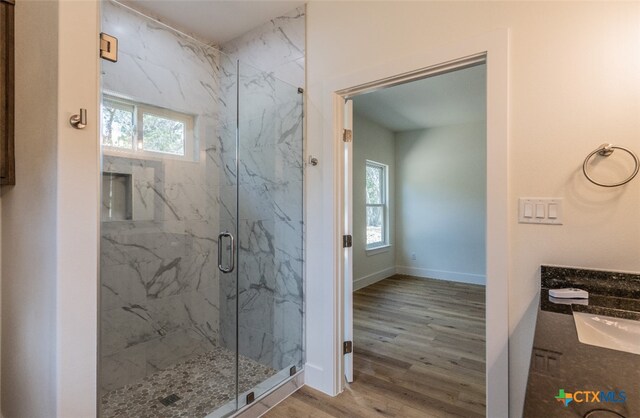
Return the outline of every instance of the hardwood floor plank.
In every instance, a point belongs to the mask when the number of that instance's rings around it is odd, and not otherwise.
[[[300,400],[296,397],[293,396],[286,399],[286,402],[281,403],[277,407],[279,411],[279,416],[288,417],[313,418],[332,418],[335,417],[319,409],[314,408],[310,408],[308,404]]]
[[[412,366],[411,362],[402,361],[397,359],[393,357],[388,356],[365,349],[361,347],[354,347],[354,357],[358,357],[360,359],[366,359],[387,366],[399,368],[408,370]]]
[[[336,417],[390,417],[395,418],[458,417],[471,418],[485,416],[485,287],[481,286],[396,275],[354,292],[354,382],[348,385],[343,393],[333,398],[305,386],[265,415],[272,418],[300,417],[323,418]]]

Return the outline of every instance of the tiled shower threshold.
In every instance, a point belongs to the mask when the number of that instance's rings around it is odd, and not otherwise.
[[[139,381],[111,391],[104,394],[101,399],[101,414],[102,418],[122,417],[151,418],[166,418],[179,417],[202,418],[215,411],[223,405],[235,404],[236,387],[235,382],[235,353],[221,347],[216,347],[211,351],[194,357],[148,376]],[[243,393],[276,375],[278,371],[239,355],[239,392]],[[160,401],[175,394],[179,399],[166,406]]]

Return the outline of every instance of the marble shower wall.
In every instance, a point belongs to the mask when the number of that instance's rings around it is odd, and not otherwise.
[[[268,73],[279,80],[283,81],[297,87],[305,87],[305,10],[304,6],[279,17],[273,19],[263,25],[221,45],[219,49],[229,56],[264,72]]]
[[[104,151],[103,172],[131,175],[133,220],[107,221],[101,223],[101,334],[102,390],[109,390],[120,387],[189,357],[208,351],[219,343],[219,296],[220,286],[217,265],[217,238],[221,215],[220,186],[236,182],[222,164],[223,145],[235,140],[235,133],[223,128],[224,120],[236,111],[225,109],[228,101],[223,90],[223,81],[235,79],[235,66],[216,50],[199,43],[116,3],[103,1],[102,30],[119,38],[119,59],[117,63],[102,61],[103,90],[109,94],[195,116],[194,153],[185,159],[144,157]]]
[[[236,275],[220,275],[217,269],[217,233],[223,230],[236,230],[236,186],[239,182],[238,257],[239,353],[276,369],[302,364],[303,353],[302,208],[302,95],[296,89],[304,86],[304,9],[297,9],[221,46],[226,55],[111,1],[103,1],[103,30],[119,39],[119,63],[103,62],[103,89],[109,94],[195,116],[195,152],[191,159],[149,158],[105,152],[102,171],[131,176],[133,220],[103,222],[101,232],[101,334],[102,390],[110,390],[128,384],[158,370],[219,345],[234,350],[236,322]],[[240,94],[240,156],[239,173],[235,168],[236,110],[237,90]],[[237,59],[241,59],[239,83]]]
[[[299,8],[220,46],[223,52],[240,61],[238,94],[239,116],[239,172],[237,178],[239,183],[238,256],[238,304],[239,350],[241,354],[278,370],[295,365],[300,367],[303,362],[303,195],[303,123],[302,119],[303,97],[297,87],[304,87],[305,73],[305,8]],[[236,289],[233,283],[222,283],[220,299],[220,343],[230,348],[235,348]]]

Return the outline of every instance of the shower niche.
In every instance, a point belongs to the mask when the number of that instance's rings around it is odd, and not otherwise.
[[[132,174],[127,174],[103,171],[102,176],[102,183],[101,187],[102,193],[102,203],[101,216],[102,222],[122,220],[133,220],[132,211],[132,202],[133,198],[132,191]]]
[[[181,416],[198,417],[231,415],[286,380],[293,371],[303,370],[303,153],[302,120],[304,75],[304,7],[295,9],[214,47],[129,6],[106,0],[102,2],[102,31],[118,38],[118,62],[102,61],[102,192],[100,270],[100,352],[99,395],[101,416]]]

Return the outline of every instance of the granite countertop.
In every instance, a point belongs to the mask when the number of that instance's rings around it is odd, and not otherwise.
[[[541,290],[523,416],[527,418],[537,418],[550,415],[556,418],[577,418],[603,416],[617,416],[627,418],[640,417],[640,355],[581,343],[578,338],[573,312],[584,312],[612,317],[640,320],[640,274],[613,272],[553,266],[541,266]],[[557,401],[557,397],[560,389],[570,393],[578,391],[590,390],[616,394],[626,393],[626,401],[593,403],[574,401],[567,405]],[[582,300],[550,300],[549,288],[579,288],[589,292],[589,298]],[[597,412],[610,415],[593,415]]]
[[[571,315],[573,311],[591,313],[604,315],[621,318],[640,320],[640,299],[633,299],[594,294],[590,294],[588,299],[582,300],[575,303],[571,303],[556,299],[554,302],[548,293],[550,289],[542,288],[540,299],[540,309],[544,311],[560,313]]]
[[[564,267],[547,266],[543,265],[541,268],[541,288],[549,289],[573,287],[582,289],[587,291],[591,294],[630,299],[640,300],[640,274],[634,273],[612,272],[608,271],[583,269]]]
[[[596,270],[578,269],[565,267],[541,266],[541,286],[540,309],[544,311],[572,314],[572,311],[586,312],[636,320],[640,320],[640,274],[613,272]],[[558,288],[579,288],[589,292],[589,298],[572,303],[567,300],[549,298],[548,290]]]

